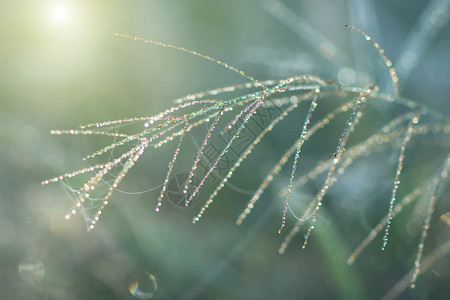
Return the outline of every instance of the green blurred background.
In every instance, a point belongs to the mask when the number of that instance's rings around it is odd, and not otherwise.
[[[381,185],[388,191],[393,179],[383,174],[393,174],[397,152],[392,152],[385,173],[381,171],[358,191],[349,178],[349,186],[359,195],[340,203],[346,187],[337,188],[335,204],[321,210],[321,221],[305,251],[300,249],[302,238],[298,237],[284,256],[277,253],[283,237],[277,234],[282,208],[275,188],[268,191],[246,223],[239,227],[233,222],[245,205],[248,194],[227,190],[197,225],[190,221],[200,206],[183,209],[168,205],[159,213],[155,213],[156,192],[133,195],[116,193],[95,231],[88,234],[81,216],[65,221],[64,216],[73,203],[60,185],[41,186],[39,181],[84,166],[80,159],[97,147],[92,139],[81,137],[56,137],[49,134],[50,129],[76,128],[81,124],[126,117],[152,115],[173,105],[172,100],[190,93],[247,81],[238,75],[218,65],[186,53],[114,36],[123,33],[185,47],[230,63],[258,79],[281,78],[297,74],[314,74],[363,86],[377,81],[382,89],[389,90],[386,72],[377,54],[361,36],[343,27],[346,23],[362,29],[378,40],[398,68],[403,95],[449,116],[450,52],[449,1],[293,1],[215,0],[65,1],[49,0],[31,1],[0,1],[0,73],[0,299],[146,299],[152,292],[155,299],[378,299],[412,267],[419,234],[409,234],[405,228],[411,214],[402,215],[395,224],[388,250],[381,254],[377,240],[353,267],[344,264],[350,253],[387,211],[387,199],[375,199],[371,193]],[[136,192],[158,187],[164,179],[168,156],[157,151],[138,164],[121,187],[125,191]],[[420,278],[416,289],[402,294],[403,299],[446,299],[450,293],[449,258],[444,258],[439,265]],[[400,59],[411,32],[416,34],[429,23],[430,40],[418,57]],[[253,190],[263,176],[250,167],[233,182],[243,189]],[[449,238],[448,225],[436,222],[426,252]],[[266,154],[273,155],[290,144],[275,139],[264,144]],[[277,12],[286,10],[297,17],[295,24],[287,27],[289,13],[277,18]],[[129,287],[138,281],[141,293],[130,293]],[[259,164],[265,172],[275,160],[262,156],[269,164]],[[286,173],[274,185],[285,186],[288,182]],[[439,207],[436,219],[449,208],[444,203]],[[363,164],[356,172],[368,173]],[[421,164],[426,171],[426,156]],[[147,273],[154,275],[156,286]],[[424,42],[409,49],[424,46]]]

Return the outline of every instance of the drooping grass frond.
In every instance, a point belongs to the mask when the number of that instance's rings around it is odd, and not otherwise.
[[[438,261],[445,256],[449,255],[450,251],[450,240],[435,249],[432,253],[425,257],[420,265],[420,269],[416,272],[419,274],[423,274],[433,266]],[[416,267],[409,272],[390,290],[381,298],[384,300],[389,300],[397,298],[401,293],[411,285],[411,278],[416,271]]]
[[[251,82],[195,93],[175,100],[175,105],[158,114],[88,124],[72,130],[52,130],[53,135],[103,136],[114,139],[111,143],[86,156],[86,160],[104,158],[105,162],[96,164],[43,181],[44,185],[61,181],[77,196],[74,206],[67,215],[66,220],[79,212],[86,215],[88,231],[94,229],[110,199],[129,172],[145,152],[174,143],[175,149],[167,166],[161,189],[156,200],[156,212],[160,210],[169,191],[169,184],[181,159],[193,159],[182,187],[186,206],[190,205],[211,180],[215,173],[225,171],[194,218],[193,223],[198,222],[245,160],[277,129],[289,118],[296,118],[297,128],[286,128],[295,135],[294,142],[288,141],[289,148],[277,158],[238,217],[236,223],[242,224],[263,194],[288,163],[292,162],[289,179],[278,194],[284,202],[281,214],[280,235],[292,215],[296,221],[278,251],[283,253],[304,224],[309,221],[303,241],[303,249],[307,244],[319,216],[320,209],[325,202],[329,192],[351,165],[360,159],[399,145],[399,152],[386,216],[375,226],[347,260],[349,266],[384,228],[382,250],[386,247],[392,219],[404,208],[428,190],[429,200],[414,267],[409,278],[412,287],[419,274],[427,269],[433,257],[440,257],[446,250],[426,258],[422,264],[423,249],[436,203],[446,182],[449,165],[449,157],[442,166],[441,172],[399,198],[399,183],[413,138],[436,134],[447,137],[450,133],[450,123],[446,118],[419,105],[412,101],[401,97],[397,74],[382,48],[369,35],[354,27],[346,25],[360,33],[373,45],[381,56],[390,75],[395,91],[393,95],[382,93],[376,84],[368,87],[348,86],[312,75],[294,76],[283,79],[260,81],[231,65],[192,50],[131,36],[118,35],[190,53],[218,64],[238,73]],[[306,147],[314,143],[314,139],[325,131],[337,129],[338,135],[332,138],[334,151],[323,150],[325,154],[310,171],[300,163]],[[359,126],[377,101],[397,108],[398,112],[381,125],[371,126],[367,133]],[[323,178],[319,188],[306,204],[302,213],[297,216],[291,208],[291,203],[298,200],[294,193],[311,181],[317,182]],[[208,128],[196,153],[190,153],[185,145],[187,136],[193,135],[204,127]],[[82,176],[89,176],[79,187],[72,187],[71,179]],[[276,110],[267,123],[260,120],[262,111]],[[220,168],[229,155],[238,156],[225,168]],[[402,281],[397,291],[405,288]],[[356,136],[360,129],[364,138]],[[257,126],[258,130],[252,130],[252,125]],[[297,117],[303,113],[305,118]],[[218,146],[218,139],[223,142]]]
[[[358,32],[363,35],[366,39],[367,40],[371,42],[378,52],[382,58],[385,64],[389,71],[392,83],[393,83],[396,96],[400,96],[400,89],[398,81],[398,77],[395,69],[391,61],[386,55],[384,49],[381,48],[379,44],[375,41],[367,34],[359,29],[354,27],[350,25],[344,25],[347,27],[357,31]]]
[[[434,178],[430,184],[429,191],[429,199],[428,208],[425,217],[417,254],[414,266],[413,272],[410,283],[412,288],[415,288],[415,283],[419,274],[425,241],[428,234],[430,228],[430,224],[435,208],[436,202],[447,183],[448,174],[450,167],[450,153],[440,171],[438,176]]]
[[[299,158],[301,151],[302,146],[305,141],[305,137],[307,133],[309,123],[310,123],[312,114],[315,110],[317,106],[317,97],[312,101],[307,113],[299,139],[296,147],[296,151],[293,165],[289,183],[288,192],[286,199],[285,207],[283,211],[282,222],[279,232],[280,233],[285,225],[286,217],[286,213],[288,209],[289,199],[292,189],[294,178],[296,171]],[[319,94],[321,90],[317,90],[316,93]]]

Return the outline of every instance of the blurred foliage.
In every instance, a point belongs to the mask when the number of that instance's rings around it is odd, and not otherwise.
[[[54,137],[47,133],[53,128],[75,128],[81,124],[126,117],[152,115],[172,105],[172,100],[190,93],[243,82],[241,77],[215,64],[177,51],[116,37],[115,33],[131,34],[192,49],[229,63],[261,80],[301,74],[314,74],[334,79],[354,71],[356,84],[363,86],[376,82],[383,89],[388,89],[387,73],[376,52],[364,39],[344,28],[344,24],[351,24],[367,32],[383,46],[395,65],[416,26],[429,21],[420,19],[431,5],[449,1],[359,1],[353,0],[283,1],[284,5],[341,50],[341,55],[331,59],[305,41],[267,10],[268,1],[210,1],[152,0],[120,1],[19,0],[1,2],[0,84],[0,271],[0,299],[135,299],[130,291],[138,275],[142,293],[134,295],[143,299],[153,294],[154,299],[320,299],[379,298],[410,270],[414,262],[420,231],[411,219],[412,207],[394,220],[388,250],[380,252],[381,238],[368,248],[354,266],[344,264],[349,254],[386,213],[397,153],[383,153],[348,171],[350,175],[330,193],[311,241],[306,250],[301,250],[302,239],[298,238],[283,256],[277,252],[283,238],[277,234],[283,203],[276,195],[277,189],[269,190],[243,226],[236,226],[234,220],[245,206],[248,194],[228,189],[197,225],[192,225],[192,218],[199,206],[184,208],[166,206],[160,213],[154,212],[158,190],[140,194],[116,193],[95,231],[87,233],[81,217],[65,221],[64,216],[73,203],[60,186],[41,187],[40,180],[80,167],[80,158],[96,149],[98,141],[79,137]],[[402,95],[449,116],[450,73],[450,26],[445,22],[414,65],[399,75]],[[139,163],[121,187],[124,191],[137,192],[161,186],[166,171],[168,154],[161,151]],[[450,293],[449,256],[419,278],[416,289],[403,292],[401,299],[445,299]],[[435,140],[437,152],[419,152],[421,144],[406,165],[409,185],[417,184],[416,175],[433,174],[442,158],[442,144],[448,151],[448,142]],[[439,216],[450,210],[447,191],[438,205],[425,252],[430,251],[449,238],[449,226],[439,220]],[[253,162],[266,171],[272,155],[289,145],[281,134],[264,143],[264,152]],[[252,191],[263,176],[249,166],[232,182],[240,188]],[[389,120],[392,107],[380,107],[377,116]],[[304,156],[305,166],[324,154],[318,152]],[[286,186],[287,176],[275,181],[275,186]],[[331,144],[325,140],[314,142],[319,149]],[[147,273],[155,277],[157,290],[150,279]],[[379,159],[387,166],[375,168]],[[440,20],[448,20],[448,9]]]

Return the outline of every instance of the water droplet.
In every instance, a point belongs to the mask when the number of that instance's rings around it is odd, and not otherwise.
[[[155,276],[149,273],[142,273],[144,274],[134,276],[131,281],[128,287],[131,295],[138,299],[148,299],[152,298],[157,290],[157,282]]]
[[[35,284],[42,280],[44,276],[45,271],[42,262],[35,258],[26,258],[19,264],[18,271],[21,278],[26,282],[31,284]]]

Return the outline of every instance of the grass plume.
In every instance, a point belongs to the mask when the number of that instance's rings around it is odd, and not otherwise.
[[[194,158],[182,191],[186,196],[185,206],[189,205],[205,187],[231,152],[238,152],[238,158],[227,168],[201,208],[193,218],[194,223],[198,222],[242,164],[261,145],[261,141],[269,135],[288,118],[304,114],[304,118],[296,119],[301,126],[289,129],[296,137],[290,147],[282,153],[260,184],[237,219],[236,224],[242,224],[277,175],[291,162],[289,180],[279,194],[284,199],[281,220],[280,235],[290,216],[295,222],[278,251],[283,253],[305,223],[309,220],[303,242],[305,248],[320,215],[320,209],[334,185],[338,183],[341,176],[355,161],[389,148],[394,149],[400,145],[390,199],[385,199],[388,206],[387,215],[380,221],[348,259],[348,265],[352,264],[364,250],[384,228],[382,249],[386,248],[392,219],[406,206],[421,196],[428,197],[428,206],[413,270],[408,278],[401,281],[395,291],[399,292],[404,286],[404,280],[413,288],[418,277],[439,257],[449,252],[448,242],[437,252],[422,260],[424,246],[437,201],[447,181],[449,162],[448,156],[440,165],[435,176],[402,197],[398,197],[398,190],[409,148],[413,142],[419,143],[431,135],[437,135],[447,140],[450,133],[450,124],[447,118],[401,96],[398,77],[392,63],[378,43],[365,33],[354,27],[346,25],[359,33],[374,46],[380,55],[389,73],[394,90],[393,94],[382,92],[376,83],[367,87],[342,85],[339,81],[326,79],[312,75],[302,75],[273,80],[260,81],[240,70],[224,62],[185,48],[121,34],[117,36],[147,42],[198,56],[238,73],[251,82],[197,93],[175,100],[175,105],[162,112],[151,116],[127,118],[83,125],[79,129],[51,131],[55,135],[100,135],[112,138],[112,143],[87,156],[86,160],[102,156],[106,161],[43,181],[43,185],[58,182],[68,185],[76,198],[74,205],[66,216],[66,220],[80,212],[86,217],[88,230],[94,229],[113,194],[144,153],[153,148],[170,147],[171,143],[175,149],[168,165],[161,189],[155,203],[157,212],[163,207],[174,169],[181,158]],[[330,127],[338,133],[334,149],[311,170],[296,176],[304,145]],[[378,103],[397,107],[400,112],[386,123],[366,134],[364,139],[354,137],[371,108]],[[292,193],[312,181],[318,181],[321,176],[325,178],[299,218],[291,209]],[[201,126],[208,127],[197,153],[188,153],[183,149],[187,135],[194,135]],[[209,148],[217,145],[216,140],[225,137],[225,142],[212,157],[206,154]],[[277,113],[267,122],[261,122],[260,113],[274,109]],[[251,124],[258,124],[261,128],[251,139],[247,134]],[[79,176],[88,176],[80,186],[72,187],[71,179]],[[315,111],[323,103],[332,108],[325,111]],[[132,132],[124,130],[133,125]],[[200,165],[208,166],[201,170]]]

